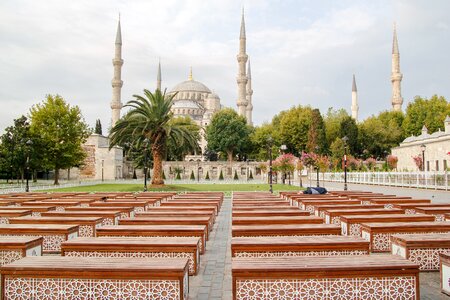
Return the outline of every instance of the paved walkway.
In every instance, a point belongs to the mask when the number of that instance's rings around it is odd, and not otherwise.
[[[224,200],[220,211],[209,239],[206,245],[206,253],[200,257],[201,262],[198,276],[190,277],[190,285],[189,298],[199,300],[213,300],[224,299],[228,300],[232,299],[231,261],[231,198],[227,197]]]

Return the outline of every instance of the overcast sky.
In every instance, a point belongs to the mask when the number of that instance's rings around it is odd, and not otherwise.
[[[189,67],[193,68],[194,79],[203,83],[220,96],[223,105],[236,108],[237,90],[236,77],[238,69],[237,58],[241,8],[245,6],[247,49],[252,64],[254,121],[257,125],[270,120],[277,113],[298,104],[318,107],[324,114],[329,107],[350,109],[352,73],[356,75],[361,119],[390,108],[391,87],[390,76],[393,21],[397,22],[399,46],[401,56],[403,108],[417,95],[428,97],[436,93],[450,99],[450,22],[448,17],[450,0],[383,0],[351,1],[249,0],[243,1],[219,0],[165,1],[133,0],[1,0],[0,7],[0,131],[12,124],[13,119],[28,113],[31,106],[43,100],[46,94],[60,94],[72,105],[78,105],[89,125],[94,127],[95,119],[100,118],[104,129],[110,126],[113,67],[114,43],[119,11],[121,15],[123,45],[122,102],[130,101],[133,94],[141,94],[144,88],[155,89],[157,63],[160,56],[162,65],[163,87],[170,89],[176,84],[187,79]]]

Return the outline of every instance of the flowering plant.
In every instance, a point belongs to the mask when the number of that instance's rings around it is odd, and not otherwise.
[[[368,157],[365,161],[365,163],[368,169],[373,170],[376,164],[376,159],[375,159],[371,157],[369,159]]]
[[[388,155],[386,159],[387,165],[388,165],[390,169],[394,169],[397,168],[398,158],[397,156],[393,155]]]
[[[423,162],[422,157],[420,154],[416,156],[412,156],[412,158],[418,169],[421,170],[423,169]]]
[[[291,153],[287,153],[280,156],[274,161],[274,165],[278,167],[276,168],[281,171],[286,172],[294,171],[295,167],[295,162],[297,158],[292,154]]]
[[[311,167],[317,167],[318,155],[313,152],[307,153],[302,151],[301,160],[304,166]]]

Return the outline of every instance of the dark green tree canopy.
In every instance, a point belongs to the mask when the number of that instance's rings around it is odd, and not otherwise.
[[[328,152],[328,148],[327,144],[326,133],[325,125],[321,114],[319,109],[313,109],[311,115],[311,123],[310,127],[308,131],[308,140],[306,148],[308,152],[313,152],[322,154]]]
[[[102,127],[100,119],[97,119],[96,122],[94,133],[101,135],[102,135]]]
[[[232,160],[234,155],[238,154],[248,147],[250,140],[249,136],[250,134],[250,129],[246,124],[246,120],[243,116],[239,116],[234,110],[226,108],[228,109],[223,109],[213,115],[211,122],[206,129],[206,139],[208,143],[208,149],[214,151],[227,153],[228,160]]]

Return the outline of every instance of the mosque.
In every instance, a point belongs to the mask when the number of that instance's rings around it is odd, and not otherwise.
[[[203,159],[203,154],[207,145],[203,131],[210,122],[213,115],[223,107],[219,96],[213,92],[202,82],[194,80],[191,69],[188,80],[178,83],[167,94],[172,95],[176,93],[172,109],[174,116],[188,116],[201,127],[202,132],[200,144],[201,152],[186,156],[186,162],[183,166],[187,173],[195,170],[188,162],[196,161],[198,165]],[[96,134],[92,134],[84,145],[88,156],[83,167],[77,172],[71,171],[72,177],[82,179],[96,179],[108,180],[126,178],[131,178],[134,171],[132,164],[124,159],[122,148],[114,146],[110,151],[108,137]],[[237,81],[238,95],[236,103],[238,114],[245,117],[248,125],[253,125],[252,118],[253,109],[252,98],[253,92],[252,88],[250,60],[246,52],[246,35],[244,13],[242,13],[239,40],[239,48],[237,56],[238,68]],[[115,54],[112,62],[114,69],[114,75],[112,80],[111,127],[120,119],[121,111],[123,105],[121,101],[121,90],[123,83],[121,76],[121,71],[124,61],[122,57],[122,33],[119,19],[115,42]],[[392,93],[391,102],[393,111],[402,111],[403,99],[401,95],[401,81],[403,76],[400,70],[400,56],[395,25],[394,24],[392,51],[392,69],[391,73]],[[204,167],[195,166],[197,173],[201,169],[217,175],[222,171],[227,176],[232,174],[236,171],[242,175],[248,176],[251,169],[254,175],[260,174],[256,166],[242,165],[238,161],[235,166],[219,166],[221,162],[203,162]],[[351,115],[357,122],[359,109],[355,75],[353,75],[351,99]],[[161,72],[161,65],[159,62],[156,83],[156,88],[161,90],[162,77]],[[181,162],[165,162],[164,171],[170,171],[174,167],[179,167]],[[212,163],[217,163],[217,166],[212,166]]]

